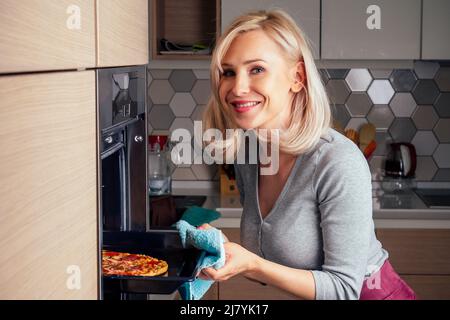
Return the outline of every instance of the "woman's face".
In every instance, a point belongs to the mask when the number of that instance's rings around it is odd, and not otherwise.
[[[253,30],[244,33],[235,38],[222,60],[223,73],[220,78],[219,89],[219,94],[222,105],[227,108],[226,113],[232,117],[240,128],[246,129],[255,128],[280,129],[286,126],[289,118],[294,93],[297,89],[301,75],[297,72],[298,66],[290,66],[284,54],[278,45],[262,30]]]

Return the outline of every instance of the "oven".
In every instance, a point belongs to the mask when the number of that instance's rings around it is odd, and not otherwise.
[[[102,231],[146,231],[148,226],[147,175],[146,170],[147,166],[146,129],[146,66],[103,69],[97,70],[97,92],[99,127],[100,167],[100,212]]]
[[[152,228],[150,221],[147,170],[146,100],[147,96],[146,73],[146,66],[102,69],[97,70],[97,103],[99,162],[99,277],[100,299],[148,299],[151,294],[171,294],[184,282],[194,280],[200,260],[205,253],[193,248],[183,248],[178,232],[173,227],[161,228]],[[160,277],[144,277],[102,276],[101,265],[102,250],[147,254],[167,261],[169,266],[167,274]]]

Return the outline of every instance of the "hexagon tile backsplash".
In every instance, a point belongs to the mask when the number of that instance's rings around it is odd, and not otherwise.
[[[368,122],[373,123],[377,129],[376,138],[378,146],[370,160],[373,181],[382,180],[382,167],[386,154],[387,144],[391,142],[409,142],[415,145],[418,157],[416,176],[417,181],[450,181],[450,62],[440,62],[416,61],[413,69],[320,69],[321,75],[330,99],[333,116],[346,129],[350,128],[358,130],[361,125]],[[169,133],[176,128],[184,127],[193,132],[193,120],[200,120],[210,93],[209,70],[149,69],[148,76],[149,133]],[[218,180],[217,166],[194,165],[175,169],[173,180]]]

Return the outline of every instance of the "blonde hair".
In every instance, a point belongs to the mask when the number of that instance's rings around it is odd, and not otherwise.
[[[219,86],[222,69],[221,62],[234,39],[242,33],[258,29],[262,30],[278,44],[286,55],[290,63],[296,63],[303,60],[306,73],[306,86],[296,94],[293,100],[288,127],[283,130],[280,135],[280,150],[290,154],[299,154],[304,153],[314,147],[324,133],[330,128],[331,114],[328,98],[321,78],[317,69],[309,46],[306,37],[291,17],[282,10],[277,10],[251,12],[235,19],[219,39],[213,53],[210,69],[212,93],[203,117],[204,125],[204,130],[215,128],[221,131],[224,136],[226,128],[237,129],[236,125],[231,117],[227,115],[226,110],[221,104],[219,96]]]

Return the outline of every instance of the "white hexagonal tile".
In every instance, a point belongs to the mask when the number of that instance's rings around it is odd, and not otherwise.
[[[433,155],[433,157],[435,161],[439,168],[450,168],[450,144],[440,144],[437,148]]]
[[[389,80],[374,80],[370,86],[367,92],[371,99],[374,104],[388,104],[390,101],[395,92],[390,83]]]
[[[438,144],[438,142],[432,131],[417,131],[414,137],[411,142],[415,147],[417,155],[424,156],[432,155]]]
[[[153,103],[156,104],[169,104],[170,101],[175,93],[171,85],[168,80],[154,80],[151,84],[149,90],[149,96]]]
[[[348,85],[352,91],[366,91],[372,80],[372,76],[371,75],[367,69],[351,69],[347,75],[345,79]]]
[[[411,93],[407,92],[403,92],[399,93],[396,93],[392,99],[390,103],[391,110],[392,110],[396,117],[410,117],[414,111],[417,105]]]
[[[189,117],[192,113],[196,106],[196,103],[190,93],[185,93],[177,92],[173,97],[170,103],[170,106],[176,117]]]

